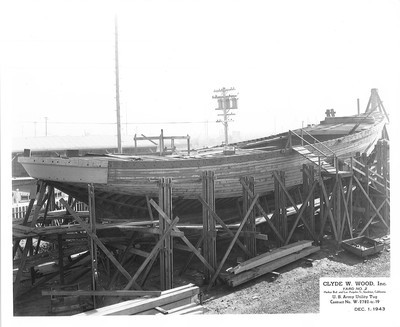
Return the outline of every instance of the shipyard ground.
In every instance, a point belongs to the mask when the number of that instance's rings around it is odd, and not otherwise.
[[[270,274],[264,276],[233,289],[223,286],[212,290],[203,304],[207,310],[207,314],[280,314],[303,313],[319,313],[319,283],[320,277],[390,277],[390,248],[386,247],[383,252],[365,259],[356,256],[341,249],[337,250],[331,242],[326,242],[317,253],[311,255],[308,257],[314,259],[312,267],[307,266],[305,260],[299,260],[276,271],[281,274],[276,278]]]
[[[390,244],[387,244],[382,252],[364,259],[338,248],[333,239],[325,238],[320,251],[309,256],[313,261],[311,266],[307,264],[306,260],[302,259],[277,270],[279,277],[275,274],[268,274],[235,288],[231,288],[223,284],[218,285],[206,293],[206,285],[202,286],[204,292],[203,303],[206,314],[258,314],[319,313],[319,277],[390,277]],[[50,297],[42,296],[40,289],[30,291],[26,296],[15,302],[15,316],[49,316]],[[191,267],[184,276],[178,276],[179,267],[176,267],[176,277],[174,277],[174,285],[178,286],[197,282],[196,277],[201,266]],[[148,285],[157,289],[157,270],[149,279]],[[111,304],[115,299],[106,298],[101,305]],[[90,285],[90,275],[79,282]],[[370,236],[375,238],[385,236],[383,229],[380,233]],[[25,287],[30,288],[29,281],[25,281]],[[49,288],[55,281],[46,285],[45,288]]]

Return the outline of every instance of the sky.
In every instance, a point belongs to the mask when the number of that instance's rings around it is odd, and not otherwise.
[[[159,135],[161,127],[166,135],[190,135],[204,143],[223,142],[223,126],[218,120],[214,89],[234,87],[239,99],[239,107],[229,126],[230,140],[263,136],[323,120],[325,109],[335,108],[337,115],[356,114],[358,97],[363,111],[367,103],[371,88],[378,88],[386,109],[389,113],[400,104],[399,92],[400,78],[399,1],[311,1],[249,1],[239,0],[223,1],[152,0],[119,2],[83,1],[11,1],[2,14],[1,25],[2,61],[1,74],[2,96],[2,110],[10,123],[12,137],[46,136],[45,122],[47,118],[47,135],[116,135],[114,18],[118,17],[121,118],[123,134]]]

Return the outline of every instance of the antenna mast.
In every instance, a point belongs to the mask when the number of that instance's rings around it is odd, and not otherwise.
[[[237,99],[238,101],[237,95],[228,94],[227,92],[236,90],[232,87],[233,88],[226,89],[224,86],[222,89],[214,90],[214,93],[219,93],[222,95],[215,95],[211,98],[218,99],[218,107],[214,110],[220,110],[224,113],[217,115],[223,117],[222,121],[220,118],[217,122],[221,122],[224,126],[225,140],[225,145],[229,145],[228,136],[228,123],[234,121],[228,117],[236,114],[230,112],[231,109],[237,109]]]
[[[115,63],[116,85],[116,101],[117,123],[117,131],[118,149],[118,153],[122,153],[121,136],[121,129],[120,110],[120,106],[119,85],[119,76],[118,55],[118,34],[117,19],[117,15],[115,15]]]

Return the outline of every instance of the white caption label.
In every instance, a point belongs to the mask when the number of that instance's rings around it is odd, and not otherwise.
[[[367,312],[374,313],[387,312],[389,303],[389,278],[382,277],[360,278],[337,278],[325,277],[320,279],[320,313],[349,313],[354,312],[367,313]]]

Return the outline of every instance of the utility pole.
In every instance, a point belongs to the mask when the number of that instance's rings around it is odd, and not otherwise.
[[[48,123],[48,117],[44,117],[45,121],[45,136],[49,135],[48,134],[48,131],[47,127]]]
[[[116,85],[116,101],[117,123],[117,135],[118,149],[118,153],[122,153],[121,136],[121,129],[120,110],[120,106],[119,85],[119,76],[118,55],[118,34],[117,19],[117,15],[115,15],[115,63]]]
[[[218,116],[223,116],[222,120],[220,119],[216,122],[220,122],[224,125],[225,141],[225,145],[229,145],[228,134],[228,122],[234,121],[228,117],[236,114],[230,112],[231,109],[237,109],[237,99],[238,101],[237,95],[228,94],[229,91],[235,91],[234,87],[227,89],[224,87],[222,89],[214,90],[214,93],[216,93],[219,95],[215,95],[211,98],[217,99],[218,103],[218,108],[214,109],[222,111],[222,114],[218,114]]]

